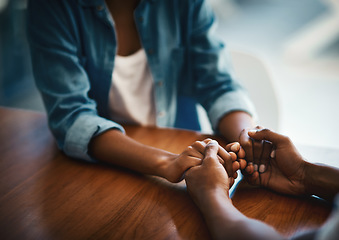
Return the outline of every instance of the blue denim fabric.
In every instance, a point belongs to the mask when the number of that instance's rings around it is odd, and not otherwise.
[[[124,131],[120,124],[109,120],[108,99],[117,44],[113,21],[104,0],[30,0],[28,7],[28,33],[31,50],[33,68],[36,84],[41,93],[48,114],[49,126],[57,141],[59,147],[69,156],[92,161],[87,152],[88,144],[92,137],[109,129],[115,128]],[[212,10],[203,0],[142,0],[134,12],[135,20],[142,44],[146,52],[149,66],[154,80],[154,91],[157,115],[156,122],[159,127],[175,127],[199,130],[195,104],[200,103],[206,110],[214,129],[216,129],[219,119],[228,112],[240,110],[253,114],[253,106],[239,83],[230,76],[230,66],[224,45],[213,33],[215,20]]]

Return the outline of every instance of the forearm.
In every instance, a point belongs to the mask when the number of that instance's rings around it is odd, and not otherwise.
[[[226,114],[220,121],[218,127],[218,129],[222,136],[224,136],[227,141],[230,142],[238,141],[239,139],[240,132],[244,129],[249,128],[253,128],[255,124],[252,118],[248,113],[240,111],[237,111]]]
[[[117,130],[109,130],[100,135],[93,138],[89,145],[89,152],[92,157],[100,161],[124,167],[145,174],[153,175],[162,177],[166,177],[164,169],[169,159],[175,155],[169,152],[148,146],[135,141]]]
[[[204,217],[209,230],[214,240],[215,239],[283,239],[273,228],[266,224],[262,222],[252,219],[246,217],[234,207],[231,201],[227,195],[220,194],[216,194],[213,196],[208,198],[202,203],[205,205],[200,207]]]
[[[339,169],[332,167],[323,165],[319,165],[308,163],[306,163],[305,168],[305,179],[304,181],[306,193],[310,195],[315,195],[327,200],[332,201],[335,195],[339,193]]]

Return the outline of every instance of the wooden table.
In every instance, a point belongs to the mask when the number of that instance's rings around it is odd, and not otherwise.
[[[201,215],[187,193],[184,182],[172,184],[160,178],[141,175],[125,169],[105,165],[85,163],[70,159],[58,150],[51,134],[48,129],[45,115],[40,113],[4,108],[0,109],[0,239],[210,239],[208,231]],[[263,221],[272,225],[285,236],[289,236],[297,231],[320,226],[329,215],[331,207],[323,201],[315,198],[303,199],[280,195],[264,189],[250,187],[241,181],[233,197],[234,205],[246,215]],[[135,127],[126,127],[127,135],[143,143],[177,153],[196,140],[200,140],[206,137],[196,132],[170,129]]]

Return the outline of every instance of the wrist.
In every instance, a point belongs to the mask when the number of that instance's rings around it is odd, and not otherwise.
[[[159,156],[158,160],[157,169],[157,176],[164,178],[171,182],[175,182],[176,179],[173,178],[175,178],[173,175],[173,171],[170,170],[173,168],[173,163],[175,160],[179,155],[177,154],[172,153],[168,152],[165,152],[163,155]]]
[[[322,198],[327,200],[332,201],[334,197],[339,191],[339,183],[337,179],[339,175],[339,169],[324,165],[318,164],[314,164],[308,163],[306,168],[305,185],[306,193],[309,195],[315,195]]]
[[[309,195],[308,196],[315,194],[314,190],[316,182],[315,180],[317,177],[317,173],[315,165],[308,162],[305,162],[304,169],[304,177],[303,184],[304,182],[305,195]]]
[[[212,211],[213,209],[212,208],[222,205],[232,204],[232,200],[229,196],[229,190],[227,189],[221,188],[217,188],[215,189],[209,189],[205,191],[201,191],[201,192],[200,196],[196,196],[196,203],[203,213]]]

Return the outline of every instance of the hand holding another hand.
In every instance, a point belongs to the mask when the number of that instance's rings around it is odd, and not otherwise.
[[[228,198],[228,193],[230,186],[230,178],[225,169],[218,159],[218,155],[219,146],[216,141],[212,140],[206,146],[203,159],[201,165],[193,167],[188,170],[185,175],[185,179],[188,191],[191,196],[195,202],[199,207],[203,207],[204,201],[217,192]]]
[[[245,153],[245,159],[247,162],[247,166],[245,169],[244,174],[253,174],[253,172],[256,176],[258,173],[264,173],[266,170],[267,163],[269,162],[270,158],[270,154],[272,150],[272,143],[268,141],[264,140],[257,139],[251,138],[248,134],[248,132],[253,130],[248,129],[244,129],[241,133],[239,138],[239,142],[242,148],[244,149]],[[257,130],[261,129],[263,128],[258,126],[254,129]]]
[[[234,180],[237,176],[237,172],[236,172],[239,168],[239,164],[236,160],[237,158],[236,154],[232,152],[228,152],[215,141],[208,138],[202,141],[197,141],[192,144],[185,149],[181,154],[173,156],[166,166],[165,170],[165,174],[166,178],[171,182],[177,182],[181,181],[184,177],[186,172],[191,168],[202,164],[202,160],[205,154],[205,148],[211,141],[216,142],[218,151],[216,158],[219,162],[224,168],[230,176],[229,183],[229,187],[233,186]]]
[[[266,187],[278,192],[286,194],[298,195],[302,195],[306,193],[304,181],[305,177],[305,169],[306,163],[298,152],[289,138],[267,129],[248,130],[248,135],[256,141],[267,141],[273,144],[274,148],[269,151],[269,160],[264,162],[265,166],[265,171],[261,172],[259,166],[259,173],[254,171],[253,173],[246,176],[249,183]]]

